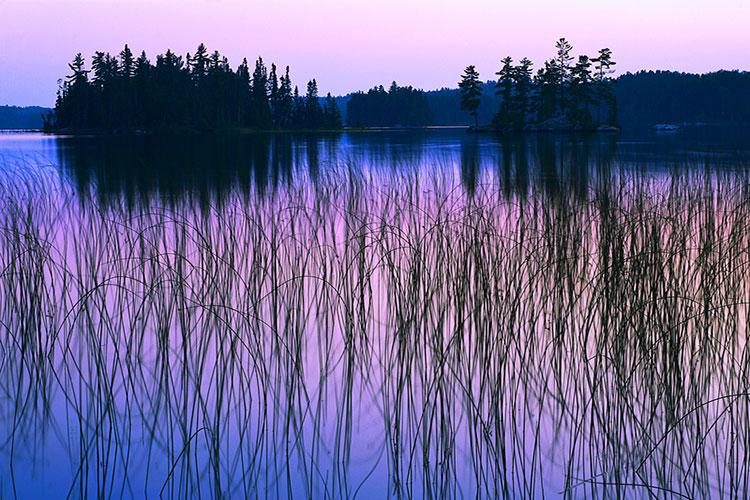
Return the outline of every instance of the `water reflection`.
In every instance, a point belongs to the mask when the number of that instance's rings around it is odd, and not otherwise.
[[[0,496],[363,498],[540,497],[747,496],[749,475],[750,353],[747,348],[750,245],[750,182],[743,156],[727,151],[653,150],[607,137],[554,136],[489,138],[441,131],[411,134],[285,135],[173,138],[66,138],[38,145],[38,158],[16,149],[0,149],[0,351]],[[51,159],[64,175],[57,177],[43,166]]]
[[[495,170],[505,196],[528,194],[532,182],[553,194],[563,188],[578,196],[585,196],[590,171],[611,168],[616,152],[616,138],[611,136],[541,136],[537,137],[511,136],[498,139],[454,132],[427,140],[424,133],[402,133],[306,135],[268,134],[181,137],[169,136],[63,138],[58,140],[57,161],[81,193],[95,194],[102,203],[122,197],[132,203],[139,198],[147,199],[154,197],[167,199],[189,195],[199,200],[214,200],[220,203],[230,192],[257,193],[263,197],[291,185],[296,175],[316,183],[322,173],[346,165],[357,170],[400,174],[406,171],[459,169],[463,189],[471,197],[485,169]]]
[[[168,136],[63,138],[59,140],[58,162],[82,193],[94,193],[102,202],[122,196],[132,202],[139,198],[161,197],[167,199],[189,195],[201,200],[214,200],[220,203],[230,192],[237,191],[248,193],[253,189],[263,196],[276,191],[284,184],[289,185],[297,169],[304,168],[311,179],[316,178],[321,167],[320,148],[325,150],[324,162],[335,162],[339,137],[335,135],[312,135],[305,137],[294,137],[285,134],[257,135],[197,136],[191,138]]]

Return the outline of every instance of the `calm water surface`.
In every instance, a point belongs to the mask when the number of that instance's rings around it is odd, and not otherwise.
[[[750,493],[750,351],[747,346],[750,282],[750,133],[740,130],[693,129],[674,135],[475,137],[456,130],[308,135],[258,135],[195,137],[73,138],[0,133],[0,498],[154,498],[454,498],[501,497],[644,498],[747,497]]]

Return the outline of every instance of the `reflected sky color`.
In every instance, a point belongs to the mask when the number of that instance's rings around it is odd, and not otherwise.
[[[496,138],[456,130],[402,131],[332,134],[64,137],[36,134],[0,133],[0,435],[0,498],[307,498],[532,498],[568,496],[576,498],[646,498],[639,490],[670,492],[682,498],[737,498],[749,490],[750,399],[744,391],[750,376],[747,336],[750,165],[746,140],[738,147],[698,126],[695,136],[652,134],[639,138],[545,134]],[[619,480],[637,474],[638,483]]]
[[[592,53],[604,45],[614,49],[618,72],[657,68],[701,72],[719,69],[750,69],[747,27],[750,23],[750,3],[743,0],[664,0],[657,2],[642,0],[607,2],[590,0],[565,2],[540,0],[512,3],[489,0],[444,1],[436,0],[384,0],[377,2],[354,2],[342,0],[305,1],[173,0],[149,2],[140,0],[0,0],[0,104],[53,105],[57,79],[67,73],[67,63],[78,50],[89,58],[95,50],[117,51],[128,41],[133,49],[145,49],[151,57],[169,47],[183,55],[202,41],[226,54],[235,67],[245,55],[251,60],[260,54],[269,62],[291,66],[293,81],[299,85],[315,76],[322,92],[344,93],[395,80],[427,89],[454,85],[464,66],[475,63],[484,79],[494,74],[502,56],[529,57],[537,63],[552,55],[554,40],[563,35],[572,41],[577,51]]]

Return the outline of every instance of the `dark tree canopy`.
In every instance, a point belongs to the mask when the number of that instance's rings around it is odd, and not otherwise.
[[[481,96],[483,92],[482,83],[479,79],[479,74],[473,65],[469,65],[465,70],[458,85],[461,95],[461,109],[468,111],[470,115],[474,117],[475,126],[478,126],[478,111],[481,101]]]
[[[388,89],[380,86],[344,97],[321,97],[316,79],[301,86],[301,92],[292,82],[288,66],[266,65],[262,58],[250,63],[246,60],[233,70],[226,58],[202,44],[191,54],[179,55],[169,50],[151,60],[145,52],[135,52],[127,45],[118,53],[95,52],[88,67],[81,53],[76,55],[65,78],[61,80],[54,111],[45,117],[45,128],[52,130],[82,131],[153,130],[203,130],[229,128],[276,129],[336,129],[342,126],[341,110],[346,110],[346,124],[356,127],[455,125],[490,123],[499,130],[550,129],[592,130],[603,125],[648,126],[657,123],[688,123],[692,122],[750,124],[750,72],[722,71],[700,75],[664,71],[631,73],[613,79],[614,62],[611,50],[606,48],[593,55],[575,55],[571,43],[560,38],[553,57],[535,68],[529,59],[502,58],[497,73],[497,81],[481,82],[475,67],[467,67],[458,89],[421,90],[392,83]]]
[[[642,71],[637,73],[628,73],[619,77],[614,85],[618,106],[618,114],[623,126],[633,127],[663,123],[707,123],[745,125],[750,125],[750,72],[730,71],[721,71],[699,75],[667,71]]]
[[[617,126],[617,108],[610,75],[615,64],[610,49],[603,49],[593,58],[581,54],[577,59],[572,54],[573,47],[564,37],[556,42],[556,55],[541,66],[532,79],[532,62],[525,57],[515,66],[511,57],[503,58],[495,90],[501,100],[492,124],[497,128],[504,130],[520,130],[526,128],[589,130],[602,126]]]
[[[170,51],[158,56],[154,65],[143,51],[137,59],[127,44],[117,57],[103,52],[96,52],[92,59],[91,69],[86,69],[83,55],[77,54],[70,66],[70,74],[61,81],[53,114],[46,119],[47,129],[90,130],[199,130],[243,127],[263,130],[289,128],[307,129],[340,128],[342,119],[337,108],[321,105],[316,80],[309,81],[305,98],[293,93],[288,66],[280,77],[274,64],[269,71],[262,58],[257,58],[252,73],[246,58],[235,71],[230,66],[228,60],[217,51],[211,52],[201,43],[192,55],[180,56]]]
[[[432,119],[429,107],[423,91],[410,86],[400,87],[394,81],[386,92],[383,86],[374,87],[366,93],[360,92],[351,95],[347,104],[347,125],[355,127],[362,127],[373,126],[377,127],[396,126],[423,126],[431,124]]]
[[[664,71],[645,71],[624,74],[610,81],[602,90],[614,91],[614,95],[596,93],[602,67],[590,59],[586,61],[579,56],[572,69],[571,88],[571,119],[577,121],[598,120],[605,122],[611,120],[611,113],[617,113],[614,122],[625,128],[644,128],[660,123],[694,123],[750,125],[750,72],[726,71],[698,74]],[[461,94],[458,88],[445,88],[424,92],[435,125],[471,125],[475,120],[460,108]],[[519,110],[515,117],[525,117],[527,125],[534,126],[538,111],[537,104],[534,100],[539,89],[532,77],[530,60],[525,66],[522,59],[516,66],[529,68],[519,72],[513,91]],[[490,123],[502,106],[502,93],[497,94],[497,82],[487,81],[484,86],[478,113],[480,123]],[[593,105],[602,97],[610,99],[610,103],[600,102],[600,106]],[[521,128],[520,123],[508,128]],[[591,78],[585,75],[587,71],[591,71]]]

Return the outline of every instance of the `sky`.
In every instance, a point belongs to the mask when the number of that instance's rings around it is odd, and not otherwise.
[[[700,72],[724,69],[750,70],[750,0],[567,0],[527,0],[510,2],[502,0],[119,0],[0,0],[0,104],[52,106],[58,81],[69,72],[67,64],[78,51],[89,60],[96,49],[118,53],[126,42],[135,53],[144,49],[151,58],[169,48],[182,55],[193,50],[201,42],[227,56],[234,67],[245,57],[252,61],[261,55],[268,64],[290,65],[292,81],[302,88],[307,80],[316,77],[321,93],[343,94],[394,81],[426,89],[455,86],[464,67],[474,63],[483,79],[493,79],[501,58],[509,55],[517,60],[526,55],[537,64],[553,55],[555,41],[563,36],[573,43],[575,54],[594,54],[600,47],[612,48],[618,74],[647,68]]]

